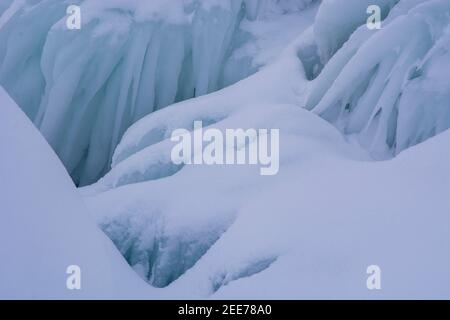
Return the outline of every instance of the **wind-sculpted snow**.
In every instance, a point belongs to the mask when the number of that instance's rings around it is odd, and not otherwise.
[[[211,125],[222,130],[231,126],[248,126],[252,128],[266,128],[263,115],[272,116],[273,109],[265,110],[275,104],[295,104],[302,95],[302,85],[305,81],[302,75],[302,66],[295,54],[295,46],[285,50],[285,59],[281,59],[277,62],[245,80],[215,93],[177,104],[153,114],[140,120],[125,133],[113,156],[112,169],[93,187],[86,187],[85,191],[94,188],[107,189],[133,183],[167,177],[177,172],[183,167],[173,164],[170,155],[174,144],[170,139],[172,132],[179,128],[193,129],[194,121],[203,121],[205,126]],[[248,110],[240,110],[240,106],[254,106]],[[280,81],[275,80],[282,76],[284,80]],[[261,91],[261,86],[267,90]]]
[[[400,1],[392,10],[379,31],[371,31],[364,25],[352,34],[349,40],[328,62],[319,76],[314,81],[306,103],[307,108],[312,110],[334,124],[348,135],[356,134],[361,144],[369,150],[375,158],[383,158],[398,154],[402,150],[421,142],[450,127],[449,82],[444,70],[449,63],[450,0],[421,1],[417,0]]]
[[[42,0],[38,1],[14,1],[0,21],[0,82],[8,91],[41,131],[58,154],[76,182],[83,185],[97,181],[109,168],[113,152],[122,135],[129,126],[144,116],[175,102],[209,93],[239,80],[256,71],[259,66],[252,64],[250,56],[231,57],[233,50],[253,37],[251,33],[238,29],[242,20],[252,21],[264,16],[297,12],[306,8],[314,0],[236,0],[216,1],[194,0],[110,1],[94,0],[76,1]],[[82,30],[67,30],[66,25],[66,9],[69,4],[81,4]],[[0,7],[0,12],[5,11],[8,3]]]
[[[449,217],[450,203],[445,195],[450,191],[450,177],[446,169],[450,155],[445,147],[450,140],[449,131],[389,161],[374,162],[359,148],[348,143],[334,127],[319,117],[293,104],[302,85],[289,87],[285,85],[295,79],[304,85],[307,80],[295,75],[302,68],[293,50],[288,50],[282,61],[247,79],[244,83],[198,99],[182,103],[146,117],[128,131],[116,154],[121,156],[111,173],[97,184],[82,190],[87,203],[97,217],[99,223],[138,273],[155,287],[163,287],[160,294],[180,298],[338,298],[399,298],[448,297],[450,292],[441,279],[447,275],[450,266],[449,243]],[[221,107],[234,100],[245,87],[250,93],[265,81],[272,82],[276,89],[261,96],[253,95],[237,109],[231,108],[223,113],[207,114],[213,128],[221,129],[232,126],[280,128],[282,143],[279,175],[269,178],[260,176],[256,168],[244,166],[184,166],[175,174],[154,178],[146,176],[144,168],[153,161],[148,156],[150,149],[157,154],[165,152],[157,146],[166,140],[164,132],[171,127],[181,125],[189,129],[210,100]],[[389,286],[375,295],[365,288],[363,279],[367,266],[375,262],[381,265]],[[281,84],[277,83],[276,71],[288,75]],[[133,179],[117,180],[127,172],[134,172]],[[173,116],[189,105],[182,118]],[[269,104],[251,103],[270,97]],[[154,130],[162,133],[149,140],[149,134]],[[441,147],[447,151],[436,157]]]
[[[207,167],[175,166],[171,161],[170,154],[173,144],[170,140],[170,133],[177,128],[192,130],[194,121],[202,120],[206,126],[223,131],[227,128],[280,128],[283,133],[280,140],[290,145],[281,156],[280,163],[293,161],[297,155],[296,137],[307,137],[303,147],[305,152],[302,158],[308,159],[307,149],[346,155],[360,154],[353,151],[331,125],[294,105],[301,94],[301,85],[287,86],[306,82],[302,75],[301,63],[296,56],[295,46],[287,49],[280,61],[239,83],[216,93],[174,105],[139,121],[125,135],[114,156],[112,170],[96,184],[82,189],[88,204],[98,217],[99,224],[141,276],[154,286],[163,287],[175,281],[198,261],[227,231],[233,223],[249,192],[258,185],[271,182],[260,177],[255,166],[250,169],[244,166]],[[327,150],[309,140],[329,141],[331,147]],[[215,279],[213,287],[217,289],[232,279]],[[266,265],[263,261],[272,261],[273,256],[263,257],[260,266]],[[260,269],[249,266],[247,271],[243,270],[242,274]],[[283,81],[277,81],[279,75],[283,75]],[[261,87],[271,88],[260,92]]]
[[[121,167],[119,172],[129,178],[125,180],[117,177],[118,172],[113,169],[110,175],[96,185],[82,189],[86,200],[92,211],[96,213],[100,225],[117,246],[127,260],[143,278],[156,287],[164,287],[174,282],[188,270],[192,268],[222,237],[227,238],[228,230],[233,227],[242,207],[246,203],[248,196],[261,188],[265,188],[272,182],[260,176],[256,168],[228,166],[218,167],[199,167],[183,166],[176,174],[157,179],[147,176],[144,170],[139,176],[137,166],[148,166],[154,162],[148,156],[150,150],[157,151],[151,146],[120,162],[116,168]],[[281,156],[281,163],[288,167],[301,153],[305,163],[314,153],[336,154],[339,158],[353,153],[357,159],[360,153],[351,149],[336,130],[323,120],[293,105],[265,105],[262,111],[257,107],[247,107],[210,126],[222,130],[232,124],[239,125],[239,119],[248,119],[249,114],[254,114],[258,109],[259,115],[254,122],[244,124],[259,127],[279,127],[283,133],[281,140],[290,147]],[[210,290],[215,291],[225,284],[246,274],[252,275],[266,268],[279,254],[278,250],[270,253],[261,252],[262,256],[248,257],[256,260],[234,275],[213,275]],[[329,148],[319,145],[316,141],[326,141]],[[136,173],[126,175],[127,171]],[[113,176],[120,180],[112,180]]]

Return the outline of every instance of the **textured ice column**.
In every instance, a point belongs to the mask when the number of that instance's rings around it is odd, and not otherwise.
[[[413,0],[399,3],[383,23],[383,28],[378,31],[370,31],[364,26],[360,27],[350,38],[348,42],[332,57],[316,80],[312,84],[312,89],[307,100],[307,107],[338,126],[345,134],[357,134],[361,143],[370,150],[375,157],[382,158],[396,154],[406,148],[422,141],[450,126],[443,103],[448,95],[443,75],[436,71],[432,59],[438,59],[445,66],[445,54],[431,54],[439,49],[432,49],[438,41],[441,52],[449,39],[443,36],[449,27],[450,0],[419,1]],[[424,92],[423,98],[428,97],[426,101],[422,99],[411,99],[413,87],[416,92]],[[434,90],[434,95],[426,92],[435,82],[440,83]]]
[[[39,128],[54,148],[77,183],[82,185],[94,182],[108,170],[113,150],[128,127],[143,116],[175,102],[217,90],[224,83],[222,71],[229,52],[234,33],[243,16],[241,1],[220,2],[184,1],[165,2],[119,1],[109,3],[90,0],[82,2],[82,30],[68,30],[64,27],[67,1],[45,0],[15,11],[0,30],[0,41],[5,44],[0,47],[0,81]]]
[[[314,30],[323,63],[327,62],[336,51],[347,41],[350,36],[358,27],[366,22],[368,17],[367,8],[371,5],[378,5],[382,10],[382,18],[386,17],[389,10],[400,0],[324,0],[319,9],[314,26]]]
[[[63,17],[67,6],[64,1],[60,1],[50,0],[38,2],[31,8],[22,1],[12,1],[10,7],[0,16],[0,82],[12,97],[31,119],[35,118],[40,101],[41,96],[44,90],[45,82],[40,65],[43,47],[47,38],[47,33],[56,21]]]
[[[408,76],[408,80],[404,87],[402,96],[398,106],[398,118],[396,134],[396,153],[442,132],[450,127],[450,83],[448,70],[450,70],[450,28],[447,28],[442,36],[428,53],[421,63],[411,69]]]
[[[265,14],[270,13],[282,13],[293,12],[305,9],[307,6],[316,1],[321,1],[319,0],[243,0],[246,7],[246,15],[250,20],[254,20],[264,16]]]
[[[201,95],[218,89],[223,64],[226,56],[230,55],[230,45],[237,26],[241,19],[241,1],[231,1],[228,10],[224,10],[220,7],[214,7],[208,10],[200,9],[193,19],[192,27],[193,39],[192,47],[193,61],[193,70],[194,74],[196,95]]]

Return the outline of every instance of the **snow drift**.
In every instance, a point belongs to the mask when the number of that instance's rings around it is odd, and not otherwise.
[[[0,265],[0,299],[70,299],[136,297],[141,297],[150,292],[136,275],[132,273],[112,244],[96,226],[94,221],[78,194],[69,176],[53,151],[37,130],[0,86],[0,148],[2,152],[0,159],[0,251],[2,258]],[[72,265],[78,265],[81,269],[81,290],[70,290],[66,288],[67,268]]]
[[[144,119],[128,132],[120,148],[124,157],[102,181],[82,190],[88,205],[95,214],[101,226],[141,277],[170,296],[180,298],[369,298],[444,298],[450,296],[449,287],[441,280],[447,276],[450,265],[450,223],[448,194],[450,190],[450,177],[447,168],[450,155],[446,147],[450,141],[449,131],[387,162],[372,162],[364,151],[345,140],[335,128],[315,115],[292,104],[277,103],[273,104],[242,105],[228,115],[216,118],[209,127],[221,130],[231,127],[280,127],[282,143],[280,174],[271,178],[258,176],[258,168],[231,166],[185,166],[171,172],[163,169],[169,162],[170,142],[146,141],[144,128],[165,131],[156,124],[166,123],[167,127],[178,126],[173,117],[186,103],[171,107]],[[184,114],[187,129],[208,102],[225,103],[237,95],[239,85],[190,103],[188,110],[199,109],[198,113]],[[380,265],[383,271],[383,291],[371,292],[365,287],[366,269],[371,264]],[[259,79],[258,75],[245,81],[247,90]],[[141,149],[125,157],[128,148]],[[160,175],[151,175],[152,169]]]

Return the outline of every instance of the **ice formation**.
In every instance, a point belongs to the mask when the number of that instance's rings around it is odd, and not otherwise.
[[[254,38],[251,33],[238,28],[242,21],[253,21],[266,15],[280,15],[305,9],[313,0],[226,0],[222,1],[198,0],[105,1],[101,0],[70,1],[52,0],[30,1],[14,1],[0,24],[0,69],[0,82],[34,122],[55,150],[76,182],[81,185],[95,182],[108,170],[113,152],[124,132],[132,123],[152,112],[175,102],[209,93],[239,80],[256,71],[259,65],[246,55],[232,56],[233,49]],[[82,29],[75,31],[66,29],[66,9],[69,4],[81,4]]]
[[[10,1],[14,6],[0,6],[0,42],[8,44],[0,48],[0,81],[51,143],[76,181],[83,184],[102,179],[78,190],[100,226],[136,272],[150,284],[150,298],[361,298],[449,298],[450,289],[446,281],[450,268],[450,171],[448,167],[450,155],[450,81],[447,72],[450,68],[450,0],[330,0],[316,1],[288,0],[204,1],[198,0],[150,1],[83,1],[89,10],[79,34],[62,30],[64,1],[35,1]],[[170,160],[172,131],[181,128],[192,130],[195,120],[222,131],[231,128],[280,128],[280,172],[274,177],[261,177],[257,166],[177,166]],[[383,271],[383,291],[366,290],[366,267],[376,263]],[[381,31],[366,28],[366,7],[370,4],[380,5],[383,20]],[[32,28],[40,36],[19,41]]]
[[[450,127],[449,83],[447,75],[443,72],[449,65],[450,0],[423,1],[419,0],[402,0],[394,7],[383,22],[383,29],[376,31],[371,31],[364,25],[358,28],[334,55],[330,59],[319,76],[313,82],[306,103],[307,108],[336,124],[345,134],[358,136],[358,140],[377,158],[385,158],[396,154],[441,132]],[[337,39],[334,35],[321,37],[321,30],[318,39],[321,46],[327,48],[324,54],[329,56],[337,46],[329,39]],[[340,24],[349,24],[342,19],[353,19],[344,11],[338,11],[342,18],[332,25],[335,30],[340,30]],[[315,27],[320,30],[325,29],[319,19]],[[357,21],[362,20],[357,15]]]

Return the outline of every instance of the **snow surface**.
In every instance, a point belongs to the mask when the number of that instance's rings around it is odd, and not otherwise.
[[[7,260],[8,279],[22,278],[29,255],[56,262],[38,265],[39,275],[62,268],[69,254],[64,244],[75,247],[89,270],[112,269],[102,274],[105,283],[122,288],[119,296],[109,287],[94,283],[93,296],[155,298],[240,298],[335,299],[450,298],[450,111],[449,48],[450,0],[325,0],[321,1],[287,0],[211,1],[178,1],[145,5],[141,1],[82,2],[92,7],[82,34],[68,37],[55,13],[64,6],[59,2],[44,0],[38,5],[18,10],[0,30],[0,41],[8,38],[8,46],[0,48],[0,80],[26,113],[35,112],[41,120],[35,122],[73,175],[86,183],[108,170],[97,182],[78,190],[97,223],[144,282],[136,277],[92,224],[66,173],[49,149],[36,153],[53,159],[46,162],[27,153],[42,145],[33,141],[39,136],[29,123],[19,131],[9,119],[15,119],[14,111],[0,117],[1,143],[23,148],[1,159],[1,185],[3,229],[0,249],[4,256],[21,253],[18,259]],[[278,176],[260,176],[258,166],[185,166],[173,164],[169,156],[174,144],[169,140],[173,130],[183,128],[192,131],[195,120],[210,128],[280,128],[280,168]],[[365,25],[367,4],[380,4],[383,14],[382,30],[369,30]],[[369,291],[366,286],[367,266],[378,265],[382,271],[382,290]],[[33,40],[15,41],[22,29],[30,26],[51,32]],[[189,100],[173,98],[174,90],[196,87],[205,95]],[[23,226],[36,225],[47,231],[43,248],[37,244],[35,233],[22,230]],[[155,54],[151,63],[145,63],[145,47],[171,48],[170,54]],[[51,288],[33,295],[46,297],[72,294],[60,291],[58,277]],[[163,104],[144,109],[144,104],[170,92],[173,96]],[[163,87],[183,75],[192,76],[186,87]],[[133,86],[144,77],[152,77],[152,90],[140,90]],[[27,282],[22,280],[7,298],[31,290]],[[59,236],[63,244],[56,255],[47,254]],[[90,105],[99,109],[95,123],[89,115]],[[194,56],[188,70],[184,62],[187,50]],[[3,213],[4,203],[9,212],[17,211],[18,221]],[[88,145],[92,150],[84,161],[79,158]],[[38,23],[32,14],[48,14]],[[4,187],[16,181],[14,193]],[[83,234],[67,227],[69,223],[79,227]],[[26,201],[17,201],[17,195],[25,192]],[[129,92],[134,92],[134,103],[128,104]],[[64,210],[60,216],[47,216],[55,211]],[[298,31],[281,32],[289,25]],[[231,48],[225,60],[223,47]],[[219,74],[233,80],[221,82]],[[22,248],[32,243],[33,252]],[[45,91],[42,101],[34,99]],[[181,8],[190,13],[188,21]],[[77,62],[66,64],[76,56]]]
[[[0,299],[70,299],[136,297],[141,297],[151,292],[137,276],[133,274],[113,245],[97,227],[66,171],[54,152],[37,130],[0,86],[0,147],[2,151],[0,159],[0,251],[1,258],[0,269]],[[66,269],[72,265],[78,265],[81,269],[81,290],[68,290],[66,286]]]
[[[115,152],[111,171],[95,185],[81,189],[102,227],[138,273],[151,284],[176,297],[253,298],[448,298],[450,294],[448,283],[450,264],[449,246],[450,228],[450,172],[448,168],[450,134],[448,130],[441,135],[388,161],[377,162],[349,136],[345,138],[330,124],[298,106],[298,101],[307,100],[310,86],[314,89],[315,82],[309,83],[298,52],[309,49],[312,30],[307,30],[286,49],[275,62],[256,74],[230,87],[207,96],[174,105],[142,119],[128,130]],[[176,166],[170,162],[170,133],[177,128],[192,129],[195,120],[201,120],[212,128],[280,128],[282,142],[280,174],[274,177],[259,177],[256,167]],[[375,292],[366,289],[366,268],[374,263],[383,269],[383,290]]]

